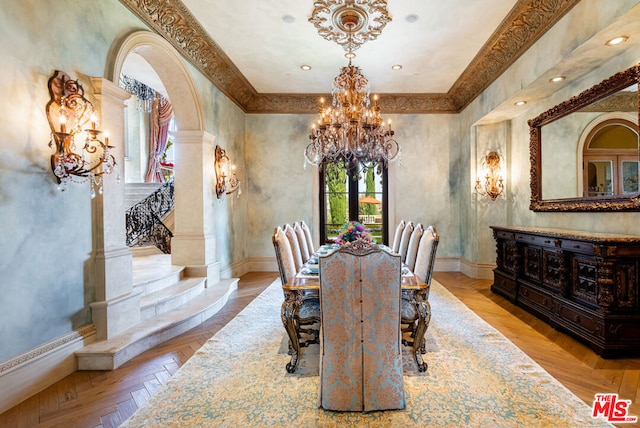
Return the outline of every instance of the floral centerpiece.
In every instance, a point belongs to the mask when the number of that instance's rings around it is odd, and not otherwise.
[[[366,229],[362,223],[355,221],[351,221],[344,224],[336,239],[336,243],[343,245],[349,242],[353,242],[359,240],[361,240],[367,243],[375,243],[375,242],[370,233],[370,230]]]

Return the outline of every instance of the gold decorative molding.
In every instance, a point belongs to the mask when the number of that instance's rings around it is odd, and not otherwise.
[[[415,114],[434,113],[457,113],[470,103],[580,0],[520,0],[514,7],[452,87],[448,93],[380,94],[382,110],[386,113]],[[151,28],[171,43],[188,61],[205,75],[215,86],[232,100],[246,113],[280,113],[285,114],[316,113],[318,94],[296,94],[258,93],[219,46],[209,36],[181,0],[119,0],[123,4]]]
[[[495,80],[561,18],[581,0],[520,0],[513,8],[466,69],[454,84],[449,92],[459,112],[463,109]]]

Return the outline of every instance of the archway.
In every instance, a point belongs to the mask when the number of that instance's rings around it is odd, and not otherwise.
[[[215,253],[215,237],[210,231],[215,229],[210,223],[214,217],[211,212],[215,195],[212,188],[213,137],[204,131],[205,121],[200,99],[192,77],[183,60],[172,46],[160,36],[147,31],[138,31],[114,42],[107,57],[105,73],[101,83],[115,92],[127,94],[117,84],[127,57],[133,54],[142,57],[160,79],[174,110],[176,131],[171,133],[176,151],[174,184],[175,188],[174,223],[171,263],[184,267],[184,275],[190,277],[205,277],[208,288],[221,281]],[[97,301],[92,304],[99,339],[106,339],[114,336],[126,326],[135,325],[140,319],[139,296],[132,287],[132,254],[124,243],[125,226],[124,186],[115,186],[108,196],[105,187],[105,201],[99,208],[99,221],[95,229],[96,240],[99,244],[96,257],[98,282],[96,286]],[[126,104],[102,102],[103,122],[123,136]],[[122,152],[118,161],[123,161]]]

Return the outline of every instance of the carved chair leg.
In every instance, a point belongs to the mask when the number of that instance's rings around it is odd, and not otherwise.
[[[418,315],[418,319],[414,333],[414,339],[412,351],[417,365],[420,372],[426,371],[427,365],[422,359],[422,355],[420,354],[426,353],[426,344],[425,335],[431,316],[431,311],[429,302],[425,300],[421,300],[417,301],[414,301],[414,306]]]
[[[289,337],[289,349],[291,357],[291,361],[286,366],[287,372],[292,373],[294,372],[297,366],[299,353],[300,353],[300,344],[298,332],[299,328],[296,322],[296,317],[299,307],[299,303],[294,299],[290,299],[288,295],[281,307],[281,319]]]

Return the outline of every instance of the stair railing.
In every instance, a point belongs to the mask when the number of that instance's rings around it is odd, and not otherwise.
[[[174,207],[174,185],[173,178],[171,178],[155,191],[144,199],[134,205],[126,211],[126,243],[128,247],[136,246],[153,245],[160,249],[164,254],[171,254],[171,239],[173,234],[160,219]]]

